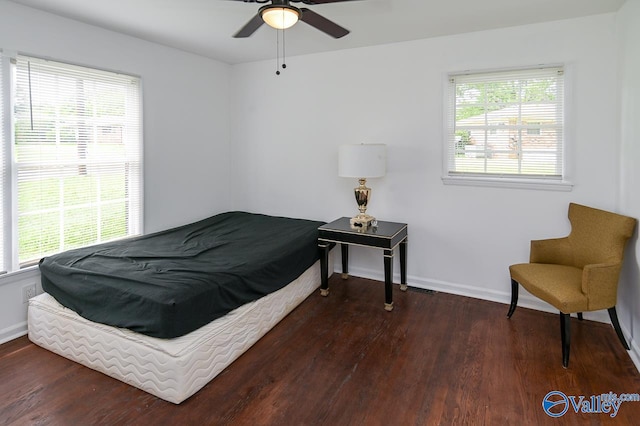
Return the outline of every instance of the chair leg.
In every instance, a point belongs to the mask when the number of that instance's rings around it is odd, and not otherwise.
[[[512,289],[511,302],[510,307],[507,316],[509,319],[513,314],[515,310],[517,305],[518,297],[519,284],[515,280],[511,279],[511,291]]]
[[[626,350],[630,350],[630,348],[627,343],[621,330],[616,311],[615,306],[613,307],[608,309],[608,312],[613,326],[615,330],[618,337]]]
[[[562,348],[562,359],[563,367],[568,368],[570,349],[570,315],[560,312],[560,317]]]
[[[578,318],[581,322],[583,319],[583,314],[582,312],[578,312],[577,315]]]

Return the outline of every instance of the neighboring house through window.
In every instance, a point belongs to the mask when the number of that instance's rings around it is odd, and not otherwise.
[[[444,183],[465,184],[553,187],[563,190],[570,189],[571,185],[566,181],[564,139],[564,71],[562,67],[545,67],[540,68],[457,74],[448,75],[447,130]]]

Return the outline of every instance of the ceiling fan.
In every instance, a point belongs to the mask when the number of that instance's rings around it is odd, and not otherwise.
[[[313,5],[349,1],[353,0],[232,0],[235,1],[243,1],[247,3],[260,3],[258,4],[271,3],[264,6],[260,7],[259,12],[232,37],[237,38],[245,38],[250,36],[264,23],[276,29],[285,29],[290,27],[300,20],[325,33],[335,38],[340,38],[350,33],[348,30],[305,7],[300,8],[290,5],[290,3],[302,3],[306,5]]]

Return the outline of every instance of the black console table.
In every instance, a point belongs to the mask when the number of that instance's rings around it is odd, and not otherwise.
[[[328,257],[330,248],[337,243],[341,244],[342,266],[342,278],[346,279],[348,275],[348,245],[355,245],[381,249],[384,253],[385,297],[384,308],[390,312],[393,308],[392,290],[394,249],[399,246],[401,273],[401,291],[407,291],[406,272],[407,240],[408,236],[407,224],[393,222],[377,221],[377,226],[371,226],[367,228],[351,228],[349,217],[344,217],[319,227],[318,245],[321,252],[321,296],[328,296],[329,292],[328,283]]]

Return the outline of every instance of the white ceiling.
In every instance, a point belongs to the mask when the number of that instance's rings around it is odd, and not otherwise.
[[[350,30],[350,34],[340,39],[334,39],[302,22],[286,31],[286,55],[290,56],[389,43],[570,18],[617,11],[626,0],[361,0],[311,6],[305,6]],[[261,4],[226,0],[9,0],[14,2],[101,27],[233,64],[275,58],[276,54],[276,30],[264,25],[249,38],[235,39],[231,36],[256,14]]]

